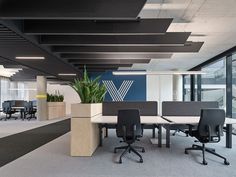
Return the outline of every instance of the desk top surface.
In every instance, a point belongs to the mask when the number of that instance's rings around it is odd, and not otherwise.
[[[141,123],[144,124],[168,124],[170,123],[159,116],[140,116],[141,120]],[[91,117],[91,122],[94,123],[101,123],[116,124],[117,122],[117,116],[105,116],[99,115],[97,116],[96,116],[92,118]]]
[[[200,120],[200,116],[162,116],[166,119],[170,121],[174,124],[198,124],[199,120]],[[226,116],[225,123],[226,124],[236,124],[236,119],[228,118]]]
[[[22,106],[14,106],[10,108],[14,109],[24,109],[24,107]]]

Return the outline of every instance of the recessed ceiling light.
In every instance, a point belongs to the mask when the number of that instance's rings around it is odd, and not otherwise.
[[[148,73],[145,71],[113,71],[112,74],[115,75],[145,75]]]
[[[57,75],[62,76],[76,76],[76,74],[74,73],[60,73]]]
[[[42,56],[19,56],[14,58],[16,59],[29,60],[43,60],[46,58]]]
[[[12,76],[21,70],[23,69],[21,68],[4,68],[4,66],[2,65],[0,65],[0,76],[7,77],[11,77]]]
[[[50,76],[46,76],[46,78],[56,78],[56,76],[48,75]]]
[[[206,74],[205,72],[199,71],[113,71],[112,74],[115,75],[199,75]]]

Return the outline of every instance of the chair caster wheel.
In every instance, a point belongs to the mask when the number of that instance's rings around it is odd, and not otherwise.
[[[188,153],[185,149],[185,154],[189,154]]]
[[[139,159],[141,160],[138,162],[143,163],[143,159]]]
[[[230,164],[226,159],[224,162],[225,165],[230,165]]]
[[[145,151],[145,149],[142,149],[142,153],[146,152]]]
[[[209,164],[205,161],[203,161],[203,165],[206,165]]]
[[[122,160],[120,158],[119,163],[122,164]]]

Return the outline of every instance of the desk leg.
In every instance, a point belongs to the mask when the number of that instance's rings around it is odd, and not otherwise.
[[[107,139],[108,135],[108,129],[109,128],[105,127],[106,134],[105,136]]]
[[[232,148],[232,124],[227,124],[226,127],[226,147],[228,148]]]
[[[166,125],[166,147],[169,148],[170,146],[170,126],[168,125]]]
[[[103,129],[102,131],[103,125],[101,124],[99,124],[99,146],[101,147],[103,143],[102,140],[103,142]]]
[[[158,147],[162,147],[162,126],[160,123],[158,126]]]
[[[157,125],[153,124],[152,133],[152,138],[155,138],[155,130],[156,126]]]
[[[19,118],[23,119],[23,111],[21,109],[20,114],[21,117]]]

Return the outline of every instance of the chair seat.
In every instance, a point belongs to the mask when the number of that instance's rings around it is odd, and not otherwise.
[[[204,143],[208,143],[209,141],[209,140],[208,136],[202,136],[198,134],[200,133],[196,130],[191,130],[193,131],[189,131],[188,134],[193,137],[197,138],[199,142]]]

